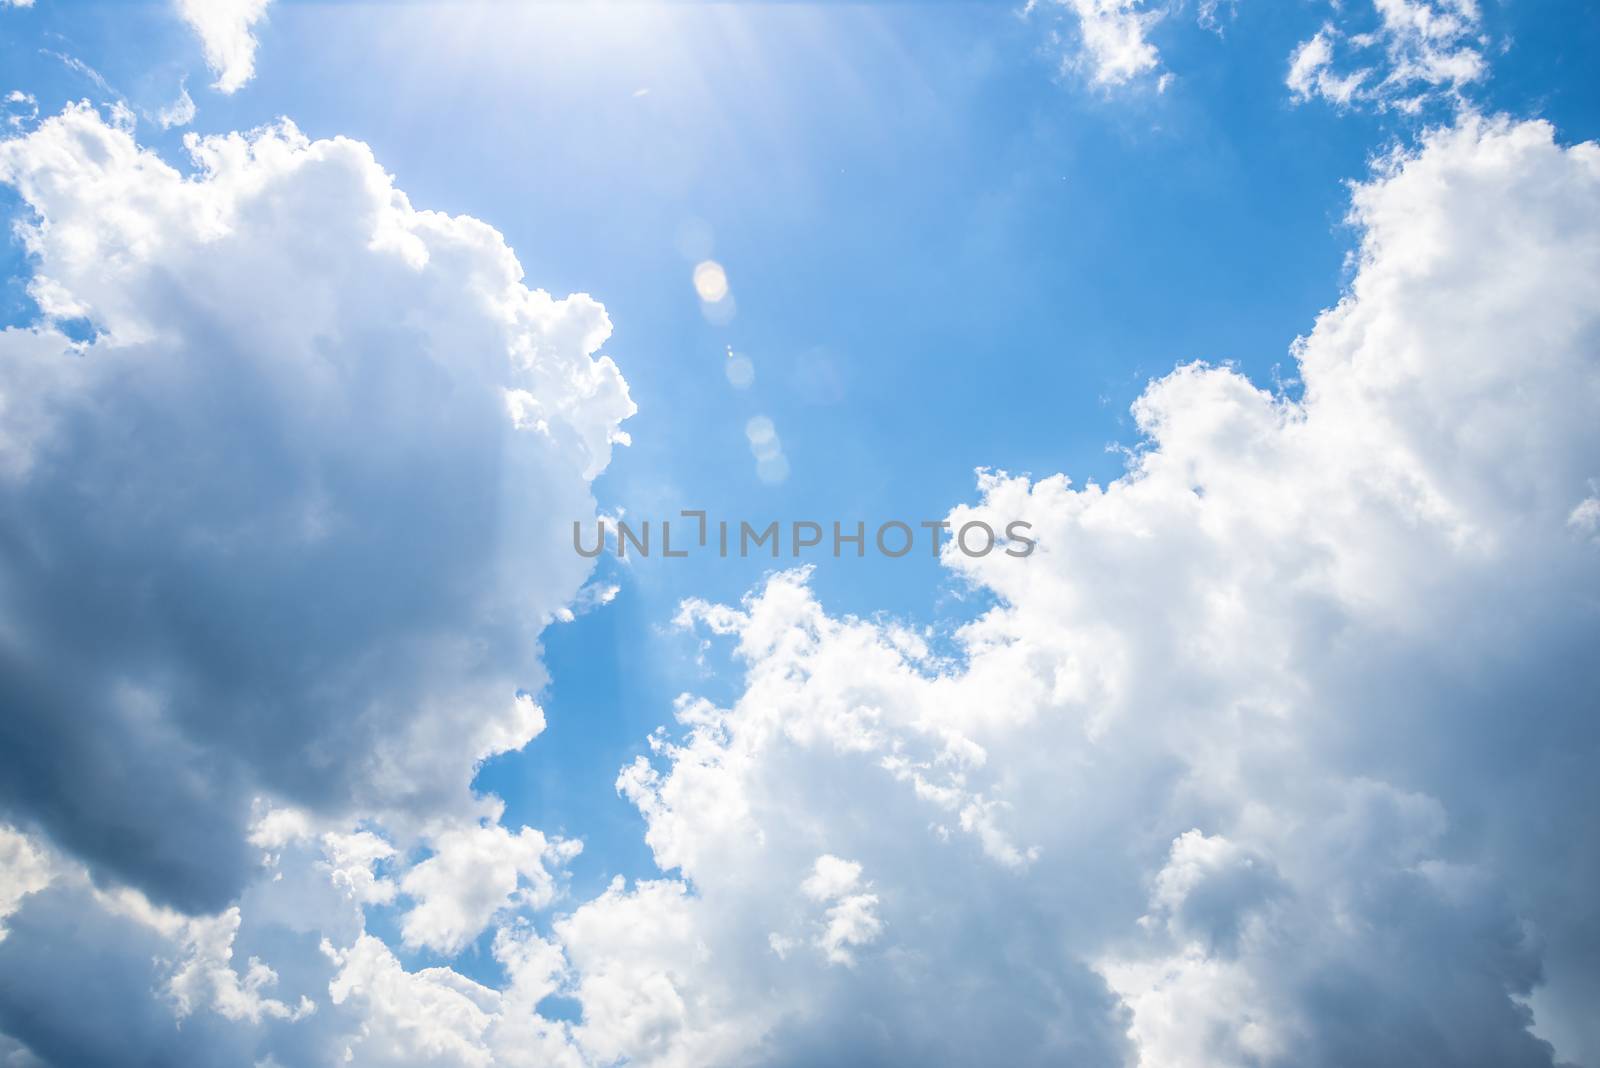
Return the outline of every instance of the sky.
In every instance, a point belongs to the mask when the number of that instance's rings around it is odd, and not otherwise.
[[[0,1061],[6,1064],[483,1065],[930,1063],[1600,1065],[1600,915],[1582,890],[1600,876],[1594,641],[1600,634],[1600,83],[1592,71],[1600,12],[1566,0],[1093,0],[844,4],[0,0],[0,205],[11,231],[0,265]],[[580,557],[572,525],[675,520],[688,508],[737,523],[1030,522],[1035,554],[799,556]]]

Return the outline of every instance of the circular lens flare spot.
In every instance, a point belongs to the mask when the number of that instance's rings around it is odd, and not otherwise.
[[[701,300],[712,304],[720,302],[728,296],[729,288],[726,272],[720,264],[712,260],[705,260],[698,264],[693,270],[693,284]]]
[[[752,446],[759,446],[775,441],[777,436],[774,422],[768,417],[761,414],[748,420],[746,428],[746,435]]]

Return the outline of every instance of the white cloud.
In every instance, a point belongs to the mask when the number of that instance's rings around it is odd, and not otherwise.
[[[1158,23],[1183,9],[1182,0],[1028,0],[1024,11],[1050,10],[1064,13],[1071,28],[1064,41],[1052,36],[1052,44],[1063,52],[1063,69],[1080,72],[1093,86],[1108,89],[1124,86],[1161,70],[1161,55],[1149,36]],[[1236,14],[1237,0],[1198,0],[1195,17],[1200,27],[1222,35],[1225,21]],[[1166,92],[1175,78],[1171,72],[1163,72],[1153,82],[1158,92]]]
[[[232,908],[215,917],[204,917],[187,921],[183,942],[185,956],[166,986],[166,993],[172,998],[178,1019],[189,1015],[202,1005],[208,1005],[226,1019],[260,1023],[265,1016],[294,1021],[314,1012],[314,1004],[304,996],[292,1007],[263,993],[278,983],[278,973],[257,958],[251,957],[242,976],[232,965],[233,947],[241,922],[239,908]]]
[[[1358,18],[1352,9],[1335,4],[1332,20],[1293,51],[1286,83],[1296,101],[1320,97],[1341,107],[1362,103],[1414,112],[1431,99],[1442,95],[1459,100],[1465,88],[1487,77],[1488,67],[1484,54],[1489,38],[1484,34],[1478,0],[1371,0],[1376,23],[1361,31],[1347,26]]]
[[[359,831],[351,833],[327,832],[322,837],[326,867],[333,885],[342,889],[351,900],[360,904],[390,904],[394,899],[398,888],[391,879],[378,875],[375,870],[378,865],[395,857],[395,850],[389,843],[371,832]]]
[[[0,823],[0,940],[5,937],[4,919],[17,909],[25,897],[47,887],[54,878],[53,866],[46,852],[30,839],[9,826]]]
[[[155,121],[163,130],[184,126],[192,122],[197,112],[195,102],[187,91],[186,85],[180,85],[179,96],[173,103],[159,110],[155,117]]]
[[[252,954],[240,969],[233,963],[243,910],[235,906],[213,916],[190,916],[156,905],[133,887],[96,885],[88,870],[35,838],[0,825],[0,860],[4,860],[6,887],[0,889],[0,910],[16,915],[19,929],[14,937],[0,939],[0,1026],[28,1038],[7,1064],[113,1063],[134,1051],[178,1063],[241,1062],[239,1052],[269,1022],[295,1025],[316,1011],[312,999],[301,994],[292,1004],[271,995],[280,978],[271,966]],[[30,1059],[35,1051],[48,1054],[47,1062]],[[85,1007],[85,990],[96,1000]]]
[[[860,864],[827,854],[818,857],[811,874],[801,884],[801,892],[813,901],[824,902],[840,899],[859,883],[862,869]]]
[[[882,924],[874,913],[879,900],[874,894],[853,892],[859,886],[862,868],[860,864],[825,854],[818,858],[812,872],[801,885],[801,891],[808,899],[826,905],[826,914],[816,943],[830,963],[848,965],[855,963],[852,948],[871,944],[882,932]]]
[[[1077,48],[1067,59],[1069,65],[1085,67],[1092,85],[1119,86],[1156,69],[1160,63],[1157,49],[1146,39],[1150,27],[1164,15],[1164,7],[1147,5],[1146,0],[1045,0],[1064,9],[1075,22]],[[1028,10],[1034,9],[1040,0],[1030,0]]]
[[[1224,14],[1229,21],[1237,15],[1237,0],[1197,0],[1197,22],[1204,28],[1222,35],[1224,30]]]
[[[1590,496],[1579,502],[1568,516],[1568,527],[1579,535],[1600,539],[1600,497]]]
[[[543,729],[536,634],[582,587],[590,567],[570,551],[570,522],[594,512],[588,481],[604,467],[632,405],[617,367],[594,354],[611,329],[602,307],[584,295],[559,300],[521,285],[521,268],[496,231],[475,220],[416,210],[358,141],[309,141],[291,127],[187,141],[200,173],[188,179],[82,106],[0,145],[0,172],[37,216],[21,228],[45,324],[0,332],[0,524],[9,545],[28,546],[0,590],[0,687],[13,714],[0,766],[0,803],[37,815],[59,846],[162,900],[213,912],[236,896],[258,860],[244,837],[259,795],[331,817],[387,819],[407,845],[428,821],[474,823],[489,810],[468,785],[481,759],[522,746]],[[70,343],[51,323],[82,317],[94,340]],[[537,419],[516,424],[506,414],[506,392],[517,391]],[[64,580],[85,596],[60,598]]]
[[[4,98],[0,111],[3,115],[6,127],[13,131],[20,130],[37,120],[39,112],[36,98],[31,94],[12,89]]]
[[[1188,365],[1151,384],[1134,409],[1147,440],[1124,477],[1104,486],[986,475],[983,502],[949,519],[1032,520],[1040,548],[1030,559],[945,557],[1001,602],[957,633],[958,658],[932,661],[881,623],[829,616],[808,591],[805,572],[779,575],[737,608],[690,604],[683,621],[732,639],[747,668],[745,689],[728,708],[682,700],[682,736],[658,739],[659,760],[627,769],[618,784],[646,816],[650,847],[683,887],[611,894],[577,911],[586,924],[558,930],[589,1005],[626,1006],[585,1019],[583,1048],[653,1064],[858,1061],[1147,1063],[1376,1063],[1399,1047],[1430,1063],[1553,1064],[1541,1034],[1562,1034],[1564,1058],[1594,1060],[1592,907],[1569,892],[1600,870],[1600,849],[1586,818],[1600,802],[1591,768],[1600,748],[1589,706],[1599,680],[1590,651],[1600,559],[1574,528],[1574,501],[1588,500],[1600,450],[1600,368],[1592,345],[1600,315],[1600,148],[1558,146],[1549,126],[1465,116],[1355,188],[1352,218],[1362,235],[1351,289],[1295,347],[1306,391],[1300,400],[1265,393],[1228,368]],[[818,913],[815,900],[854,896],[863,870],[873,873],[871,925]],[[870,929],[872,950],[829,968],[829,950]],[[599,960],[578,958],[612,929],[631,933]],[[586,991],[594,967],[610,980]]]
[[[382,941],[365,934],[347,950],[323,947],[339,969],[329,989],[332,1003],[359,1015],[360,1029],[339,1039],[330,1058],[373,1068],[471,1068],[561,1068],[583,1064],[573,1048],[566,1024],[539,1016],[537,1003],[557,990],[563,966],[560,951],[522,926],[501,929],[492,950],[509,977],[504,990],[495,990],[474,982],[445,967],[406,972]]]
[[[429,947],[452,956],[481,933],[498,912],[520,904],[537,910],[550,904],[558,893],[555,877],[547,865],[558,868],[581,850],[581,842],[547,839],[541,832],[524,826],[516,836],[497,824],[450,829],[429,837],[433,855],[411,868],[400,884],[400,890],[416,902],[403,918],[402,936],[408,947]]]
[[[1286,83],[1295,99],[1303,100],[1319,95],[1333,103],[1347,106],[1353,99],[1370,72],[1360,71],[1340,76],[1332,71],[1334,47],[1337,32],[1330,26],[1325,26],[1310,38],[1300,44],[1292,54]]]
[[[365,909],[404,905],[402,928],[414,944],[453,951],[498,919],[495,949],[513,984],[495,995],[505,1014],[486,1033],[499,1063],[552,1063],[570,1043],[561,1025],[539,1023],[532,1007],[553,988],[561,956],[501,914],[546,907],[557,898],[556,872],[579,846],[497,826],[501,805],[469,787],[481,760],[521,746],[544,729],[537,633],[573,603],[590,571],[567,544],[571,519],[594,513],[589,481],[605,467],[632,405],[617,367],[596,352],[611,329],[602,307],[584,295],[559,300],[522,285],[520,266],[497,232],[476,220],[416,210],[358,141],[309,141],[287,123],[248,135],[185,139],[197,171],[188,178],[133,142],[131,127],[80,105],[0,145],[0,178],[15,187],[30,213],[21,227],[43,322],[0,333],[0,526],[12,547],[0,593],[0,688],[5,694],[0,804],[43,835],[0,834],[7,875],[0,889],[0,1027],[9,1051],[59,1064],[118,1063],[130,1049],[166,1064],[322,1063],[335,1051],[359,1047],[373,1064],[387,1045],[426,1038],[360,981],[365,961],[382,991],[471,988],[445,969],[412,979],[363,948]],[[84,1024],[77,990],[107,999]],[[91,338],[72,342],[57,327],[70,318]],[[63,582],[93,595],[63,600]]]
[[[612,1064],[623,1058],[639,1063],[681,1066],[740,1063],[770,1024],[777,1006],[737,986],[740,977],[729,970],[713,931],[705,923],[707,903],[690,895],[682,883],[671,880],[644,881],[628,892],[619,878],[601,895],[555,923],[555,935],[574,972],[573,994],[583,1006],[583,1020],[572,1031],[579,1049],[591,1063]],[[749,951],[769,956],[767,933]]]
[[[254,60],[257,43],[252,30],[265,16],[270,0],[175,0],[178,13],[200,39],[208,66],[217,77],[214,88],[226,94],[235,93],[254,76]]]

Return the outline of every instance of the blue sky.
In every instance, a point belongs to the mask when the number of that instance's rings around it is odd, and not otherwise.
[[[1161,67],[1124,85],[1098,86],[1072,61],[1075,25],[1064,7],[1022,12],[1016,3],[470,4],[274,3],[256,28],[255,78],[236,94],[214,92],[198,39],[166,3],[38,4],[0,12],[0,90],[25,89],[48,117],[80,97],[105,105],[119,95],[138,115],[138,142],[188,172],[183,137],[253,129],[286,116],[309,137],[363,141],[415,207],[483,219],[505,236],[533,287],[600,300],[615,328],[605,347],[639,409],[593,492],[602,511],[660,520],[688,507],[750,521],[936,519],[977,496],[975,469],[1106,484],[1121,476],[1142,436],[1128,410],[1150,382],[1193,360],[1232,365],[1259,387],[1299,400],[1301,374],[1290,348],[1353,281],[1362,229],[1346,222],[1352,190],[1384,152],[1412,152],[1429,125],[1453,125],[1463,110],[1551,122],[1565,146],[1600,136],[1600,96],[1590,60],[1600,43],[1600,12],[1584,2],[1484,2],[1480,32],[1493,71],[1457,98],[1429,96],[1418,111],[1293,99],[1284,84],[1291,53],[1335,15],[1323,4],[1239,0],[1210,30],[1179,4],[1149,30]],[[567,865],[573,901],[594,899],[618,873],[633,881],[659,875],[639,810],[614,784],[683,691],[734,706],[749,681],[724,647],[698,658],[700,636],[670,626],[685,598],[730,604],[762,584],[770,559],[601,560],[597,579],[621,584],[616,600],[542,633],[547,730],[528,747],[491,758],[474,787],[505,799],[504,823],[582,838],[585,850]],[[955,629],[1008,600],[1004,589],[916,552],[906,559],[818,560],[809,586],[829,615],[912,622],[955,651]],[[40,315],[26,288],[34,268],[14,238],[4,258],[3,325],[28,328]],[[705,315],[690,276],[700,258],[725,267],[737,311],[724,323]],[[771,418],[790,468],[781,482],[763,481],[745,439],[749,419]],[[493,985],[505,978],[486,927],[456,969]],[[153,119],[183,84],[199,106],[192,124],[163,131]],[[405,906],[369,907],[369,929],[395,942]],[[754,364],[754,382],[736,389],[725,372],[731,350]],[[426,946],[396,949],[406,964],[453,959]],[[1350,4],[1348,34],[1377,24],[1364,5]],[[25,218],[20,196],[7,186],[0,208]]]

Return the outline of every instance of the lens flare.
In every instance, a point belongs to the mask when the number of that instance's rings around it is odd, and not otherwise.
[[[728,296],[729,288],[726,272],[720,264],[712,260],[705,260],[698,264],[693,270],[693,284],[701,300],[705,302],[714,304],[723,300]]]

